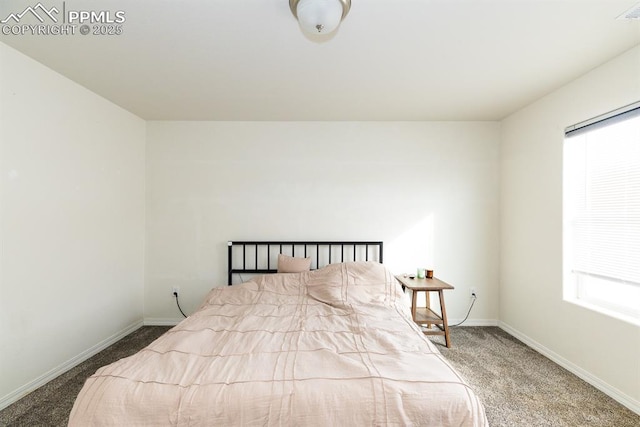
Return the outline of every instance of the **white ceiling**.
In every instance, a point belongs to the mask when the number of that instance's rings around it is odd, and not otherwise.
[[[66,10],[124,10],[126,15],[122,36],[27,36],[2,35],[0,40],[137,115],[147,120],[498,120],[640,43],[640,21],[615,20],[639,0],[353,0],[351,11],[334,37],[322,42],[312,41],[301,32],[289,9],[288,0],[66,0]],[[38,0],[1,0],[0,19],[36,4]],[[45,7],[62,7],[62,0],[40,0]]]

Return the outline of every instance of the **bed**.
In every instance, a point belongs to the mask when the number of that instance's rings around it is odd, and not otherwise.
[[[342,246],[342,257],[325,266],[317,261],[304,272],[255,274],[232,286],[211,289],[198,310],[137,354],[101,368],[87,380],[76,401],[70,415],[69,426],[107,425],[132,426],[293,425],[297,426],[320,425],[350,426],[373,425],[482,426],[487,424],[483,406],[472,390],[412,321],[409,310],[403,301],[401,288],[391,272],[375,260],[356,260],[361,250],[353,249],[353,260],[345,260]],[[259,265],[264,255],[257,247],[254,265],[248,266],[245,245],[242,263],[237,269],[230,259],[229,271],[233,274],[270,270]],[[381,259],[381,244],[374,254]],[[275,244],[274,252],[284,251]]]

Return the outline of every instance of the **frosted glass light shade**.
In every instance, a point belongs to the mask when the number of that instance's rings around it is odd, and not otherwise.
[[[339,25],[341,21],[343,13],[343,5],[340,0],[300,0],[297,6],[297,17],[301,28],[306,32],[313,34],[327,34],[333,32]]]

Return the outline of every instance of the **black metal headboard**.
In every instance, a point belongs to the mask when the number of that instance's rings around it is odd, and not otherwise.
[[[277,272],[277,255],[282,253],[290,256],[311,257],[311,268],[316,269],[335,262],[354,261],[374,261],[383,262],[383,241],[228,241],[228,285],[232,284],[233,274],[247,273],[264,274]]]

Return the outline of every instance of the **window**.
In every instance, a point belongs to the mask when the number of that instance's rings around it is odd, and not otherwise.
[[[564,299],[640,325],[640,102],[612,113],[568,128],[565,133],[563,163],[563,241]]]

